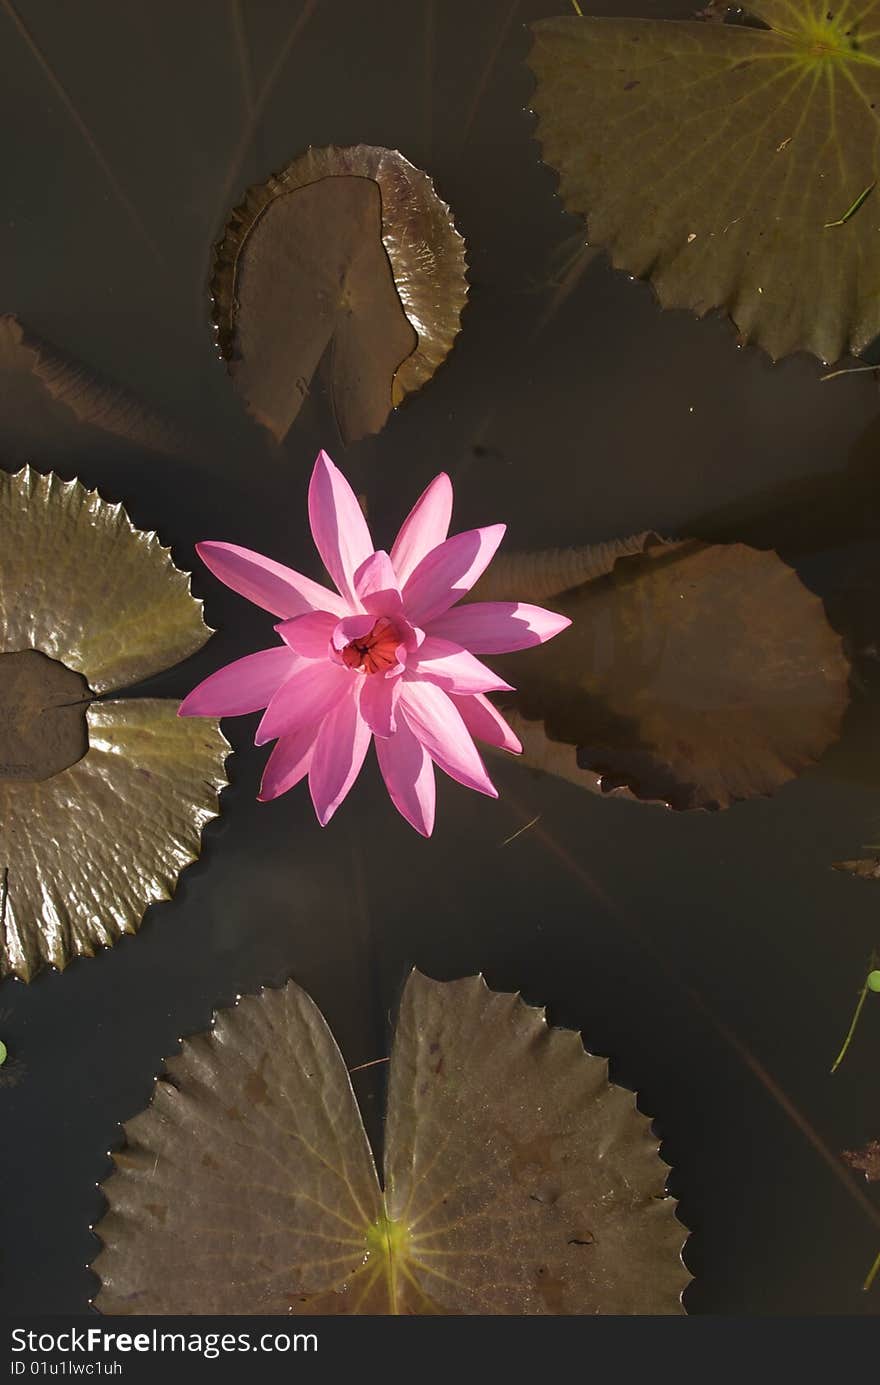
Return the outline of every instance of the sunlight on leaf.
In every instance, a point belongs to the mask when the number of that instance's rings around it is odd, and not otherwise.
[[[466,296],[464,244],[429,178],[396,152],[368,146],[311,149],[265,183],[252,187],[233,213],[217,250],[212,289],[219,345],[235,387],[258,420],[281,442],[294,421],[322,361],[333,408],[344,442],[378,431],[403,397],[427,381],[452,348]]]
[[[152,1106],[125,1126],[127,1141],[104,1188],[110,1208],[96,1230],[104,1245],[93,1266],[103,1283],[95,1304],[105,1313],[675,1314],[689,1277],[679,1257],[686,1234],[665,1191],[666,1172],[647,1118],[638,1113],[633,1094],[608,1083],[606,1062],[585,1053],[577,1033],[547,1027],[543,1014],[515,996],[490,992],[480,976],[442,984],[413,972],[404,991],[392,1053],[385,1144],[385,1188],[382,1193],[344,1062],[316,1005],[292,982],[220,1012],[210,1033],[186,1040],[156,1088]]]
[[[688,21],[564,17],[536,22],[530,63],[538,83],[533,98],[543,159],[559,173],[561,198],[568,209],[587,217],[590,241],[608,247],[615,267],[651,280],[663,307],[689,308],[701,315],[718,306],[727,310],[744,338],[755,341],[774,357],[807,349],[826,363],[865,349],[880,331],[880,203],[877,192],[880,97],[880,0],[829,7],[826,0],[752,0],[747,10],[767,27]]]
[[[44,962],[62,968],[76,955],[89,955],[137,928],[149,903],[171,895],[181,870],[197,857],[202,827],[216,815],[228,746],[216,720],[180,721],[175,700],[92,701],[93,695],[114,691],[166,669],[202,646],[210,634],[186,574],[177,569],[155,535],[135,530],[121,505],[110,505],[78,483],[26,469],[12,476],[0,472],[0,973],[29,979]]]
[[[740,544],[714,545],[689,540],[667,544],[648,533],[621,544],[576,551],[508,556],[491,582],[495,600],[508,596],[507,583],[527,600],[548,600],[574,624],[546,648],[518,654],[515,674],[516,694],[498,698],[525,746],[525,762],[556,772],[588,789],[630,793],[680,809],[722,809],[734,801],[771,793],[818,759],[837,736],[848,699],[849,666],[820,601],[776,554]],[[513,675],[502,657],[494,661],[504,676]],[[587,579],[575,586],[578,566]]]
[[[201,648],[211,634],[202,617],[202,602],[191,595],[189,574],[179,571],[155,533],[135,530],[121,504],[110,504],[75,481],[65,482],[55,474],[44,475],[27,467],[14,475],[0,474],[0,649],[14,651],[35,648],[82,674],[95,694],[114,691],[165,670]]]

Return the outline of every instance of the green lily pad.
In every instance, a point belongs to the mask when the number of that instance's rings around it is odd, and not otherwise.
[[[148,904],[171,896],[181,871],[198,856],[203,826],[217,815],[229,746],[216,719],[180,719],[175,700],[144,698],[93,699],[93,695],[118,692],[175,664],[201,648],[210,635],[187,574],[177,568],[155,534],[135,529],[124,509],[75,482],[25,468],[12,476],[0,470],[0,979],[9,973],[29,981],[44,963],[63,969],[75,956],[88,956],[138,928]]]
[[[833,0],[752,0],[747,11],[765,27],[713,23],[567,17],[537,22],[529,61],[538,82],[533,98],[543,159],[559,172],[561,196],[568,210],[587,216],[590,241],[608,247],[615,267],[651,280],[662,305],[704,312],[726,308],[744,339],[754,340],[774,358],[805,349],[826,362],[864,350],[880,331],[880,165],[880,0],[836,4]]]
[[[638,1112],[633,1094],[608,1083],[606,1062],[585,1053],[577,1033],[547,1027],[543,1014],[515,996],[490,992],[480,976],[443,984],[413,972],[404,991],[391,1060],[382,1191],[343,1059],[317,1007],[298,986],[265,991],[218,1015],[211,1031],[186,1041],[156,1086],[152,1106],[125,1126],[127,1141],[104,1188],[110,1208],[96,1230],[105,1245],[93,1265],[102,1282],[96,1306],[109,1314],[675,1314],[688,1278],[680,1253],[686,1234],[665,1191],[666,1172],[647,1118]]]

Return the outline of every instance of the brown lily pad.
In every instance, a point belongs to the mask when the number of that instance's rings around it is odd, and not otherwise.
[[[42,458],[69,457],[72,447],[95,455],[127,445],[171,456],[183,456],[189,449],[182,431],[161,418],[147,405],[115,383],[100,378],[30,331],[13,315],[0,315],[0,462],[19,465],[37,455]]]
[[[504,574],[520,598],[536,599],[516,570],[540,572],[539,597],[572,619],[572,627],[547,646],[518,653],[515,667],[496,661],[519,691],[509,699],[520,729],[538,724],[551,744],[542,757],[541,735],[532,734],[530,760],[576,781],[579,768],[586,788],[627,793],[679,809],[719,809],[741,799],[770,794],[815,761],[837,737],[848,698],[849,665],[820,601],[776,554],[739,544],[713,545],[691,540],[667,543],[645,535],[626,543],[644,548],[615,559],[612,570],[600,578],[590,549],[582,559],[591,579],[555,594],[533,555],[508,558]],[[553,562],[568,584],[577,562],[555,556]],[[494,582],[496,600],[511,595]]]
[[[452,347],[467,292],[463,242],[429,178],[396,152],[369,146],[311,149],[265,183],[251,188],[232,216],[217,251],[212,290],[219,345],[236,388],[255,417],[280,441],[295,420],[319,363],[323,365],[336,418],[345,442],[379,430],[401,398],[427,381]]]
[[[492,993],[479,976],[442,984],[413,972],[404,991],[391,1057],[382,1191],[343,1060],[314,1002],[293,984],[246,999],[217,1016],[212,1031],[185,1041],[156,1087],[152,1106],[125,1126],[127,1141],[104,1188],[110,1208],[96,1229],[104,1245],[93,1266],[102,1284],[95,1306],[109,1314],[676,1314],[689,1277],[680,1260],[685,1233],[665,1192],[666,1172],[647,1118],[638,1113],[633,1094],[608,1083],[606,1062],[585,1053],[577,1033],[547,1028],[543,1015],[516,996]]]
[[[832,868],[838,871],[851,874],[859,878],[875,880],[880,879],[880,857],[876,856],[836,862],[832,863]]]
[[[34,649],[11,653],[0,653],[0,779],[36,781],[47,779],[76,763],[86,753],[88,746],[85,715],[91,696],[85,678]]]
[[[176,701],[145,699],[88,702],[93,694],[115,691],[169,667],[202,646],[210,634],[188,581],[155,536],[135,529],[120,505],[110,505],[84,486],[26,469],[12,476],[0,471],[0,757],[14,772],[0,773],[0,976],[12,973],[28,981],[44,962],[62,968],[76,955],[88,955],[137,928],[149,903],[169,897],[183,868],[197,857],[203,827],[216,813],[228,745],[215,719],[178,719]]]

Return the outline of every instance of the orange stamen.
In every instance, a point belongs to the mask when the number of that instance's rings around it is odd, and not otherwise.
[[[401,639],[392,622],[386,616],[377,620],[369,634],[351,642],[342,650],[342,658],[347,667],[354,669],[361,669],[365,674],[385,673],[396,665],[398,660],[396,651]]]

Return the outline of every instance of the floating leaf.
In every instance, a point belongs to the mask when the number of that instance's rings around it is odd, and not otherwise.
[[[518,582],[524,583],[530,603],[548,600],[610,573],[619,558],[644,551],[646,547],[663,541],[654,531],[646,531],[631,537],[600,542],[592,545],[527,552],[499,553],[473,589],[468,600],[501,601],[510,599],[511,588]]]
[[[849,873],[863,879],[880,879],[880,857],[870,855],[870,857],[837,862],[833,863],[832,868],[839,871]]]
[[[29,979],[44,961],[62,969],[74,955],[87,955],[137,927],[149,902],[170,896],[180,871],[197,856],[202,827],[215,814],[228,746],[216,720],[180,721],[175,701],[140,699],[88,704],[83,737],[82,714],[93,695],[139,681],[170,666],[202,646],[209,634],[187,579],[155,536],[134,529],[121,505],[110,505],[78,484],[25,469],[13,476],[0,472],[0,971]],[[76,722],[46,737],[42,731],[75,713]]]
[[[350,148],[311,149],[264,184],[252,187],[234,212],[218,247],[212,287],[219,344],[235,385],[256,417],[280,442],[295,419],[320,361],[325,361],[333,407],[345,442],[381,429],[392,407],[428,380],[452,348],[466,296],[464,244],[429,178],[395,151],[361,145]]]
[[[584,1053],[578,1034],[552,1028],[518,997],[490,992],[479,976],[444,985],[413,972],[404,991],[391,1060],[382,1194],[344,1062],[318,1009],[295,984],[246,999],[218,1016],[211,1032],[186,1041],[157,1085],[152,1106],[125,1126],[127,1142],[105,1187],[109,1210],[96,1230],[105,1245],[93,1266],[103,1282],[96,1306],[112,1314],[239,1313],[514,1314],[677,1313],[688,1276],[679,1258],[685,1234],[665,1193],[665,1170],[647,1119],[638,1113],[632,1094],[608,1083],[606,1062]]]
[[[72,444],[95,453],[108,446],[118,451],[120,441],[148,450],[176,456],[189,450],[182,433],[117,384],[101,380],[26,329],[13,315],[0,316],[0,459],[9,464],[21,463],[35,455],[45,458],[70,452]]]
[[[202,617],[202,602],[191,595],[189,575],[179,570],[154,533],[135,530],[121,504],[109,504],[76,481],[65,482],[55,474],[44,475],[27,467],[15,475],[0,474],[0,650],[37,649],[84,675],[94,693],[112,692],[167,669],[202,647],[211,633]]]
[[[613,559],[613,547],[603,546],[600,561],[614,560],[613,571],[599,578],[593,550],[576,550],[567,558],[553,555],[549,566],[532,554],[508,556],[505,572],[521,597],[536,599],[525,574],[538,572],[537,592],[574,623],[549,648],[519,653],[515,680],[519,692],[510,701],[519,735],[526,729],[526,759],[576,781],[579,767],[586,788],[621,791],[678,808],[724,808],[734,801],[772,792],[816,760],[837,736],[846,702],[849,667],[820,602],[777,555],[739,545],[710,545],[694,541],[666,543],[644,534],[623,547],[645,548]],[[551,592],[547,573],[557,569],[568,583],[580,563],[591,579],[566,591]],[[495,600],[510,596],[497,581],[492,585]],[[562,748],[542,744],[541,728],[550,742],[563,742]]]
[[[880,87],[880,0],[829,8],[825,0],[752,0],[747,10],[767,27],[697,22],[562,17],[533,24],[534,41],[529,60],[538,84],[533,98],[543,159],[559,172],[561,197],[569,210],[587,216],[590,240],[609,248],[614,266],[652,281],[662,305],[704,312],[725,307],[742,333],[776,357],[805,348],[826,362],[864,349],[880,331],[877,134]]]

